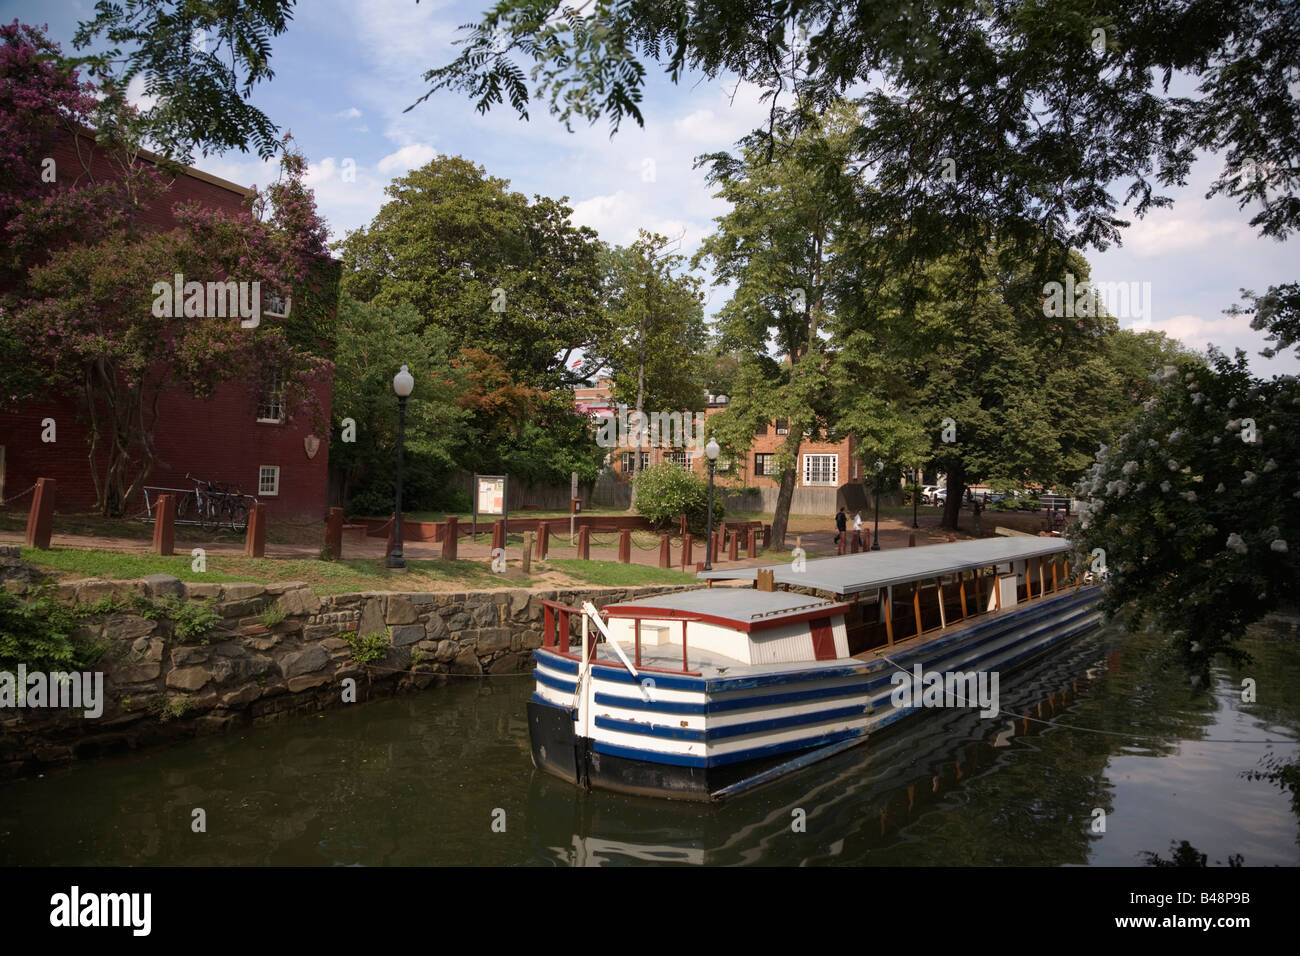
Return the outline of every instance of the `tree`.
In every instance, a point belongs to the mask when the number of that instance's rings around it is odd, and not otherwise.
[[[424,327],[422,316],[409,304],[391,306],[358,302],[345,295],[339,301],[335,358],[331,467],[342,474],[343,503],[350,513],[385,514],[393,509],[397,419],[392,379],[402,365],[406,365],[417,382],[408,403],[403,480],[404,503],[413,510],[452,506],[446,481],[456,466],[455,453],[468,438],[467,414],[457,400],[462,385],[447,374],[451,354],[445,330]]]
[[[1293,162],[1298,116],[1294,71],[1300,41],[1291,0],[1228,4],[1157,0],[1139,5],[1116,0],[1006,0],[973,6],[963,0],[890,0],[847,7],[836,0],[790,0],[761,4],[730,0],[705,3],[600,0],[574,8],[531,0],[502,0],[462,30],[461,51],[453,61],[426,74],[430,92],[451,88],[471,95],[481,112],[504,101],[525,118],[534,96],[562,120],[608,118],[615,130],[626,116],[642,124],[640,105],[648,61],[659,61],[675,82],[689,69],[713,77],[730,74],[760,87],[775,109],[782,96],[808,119],[860,83],[870,87],[855,136],[883,204],[935,237],[940,226],[968,245],[995,235],[1009,242],[1012,228],[1048,236],[1063,246],[1103,245],[1118,238],[1115,189],[1124,184],[1138,214],[1169,201],[1154,190],[1185,180],[1197,149],[1223,154],[1224,168],[1212,190],[1262,207],[1254,222],[1266,235],[1284,236],[1300,222],[1300,170]],[[1197,83],[1195,99],[1169,93],[1175,71]],[[532,90],[518,61],[532,62]]]
[[[844,172],[848,143],[845,108],[828,113],[823,124],[782,141],[776,155],[769,157],[764,140],[757,135],[744,139],[738,156],[722,153],[696,160],[710,166],[709,181],[720,188],[715,195],[730,202],[732,210],[716,220],[718,229],[702,243],[693,262],[712,262],[715,284],[736,283],[736,291],[716,316],[720,349],[746,353],[728,411],[715,416],[713,424],[733,455],[749,448],[756,427],[776,417],[788,421],[787,437],[775,453],[781,483],[771,531],[777,548],[782,548],[797,475],[799,449],[804,438],[823,434],[830,424],[830,388],[825,334],[833,325],[836,289],[843,271],[855,267],[839,250],[844,196],[853,189]],[[773,347],[780,361],[768,361]],[[838,165],[827,161],[828,156],[839,157]]]
[[[93,45],[102,35],[113,47],[96,54],[71,59],[99,80],[107,102],[120,102],[132,78],[143,77],[146,93],[157,100],[134,124],[136,133],[163,154],[188,164],[195,149],[220,152],[233,148],[246,152],[250,141],[261,158],[269,158],[280,147],[276,126],[248,100],[255,85],[272,77],[270,39],[286,32],[294,0],[261,0],[245,3],[222,0],[127,0],[123,4],[99,0],[94,20],[80,22],[74,43],[78,50]]]
[[[162,179],[150,165],[134,162],[137,150],[111,126],[99,134],[97,148],[114,173],[106,180],[98,179],[88,162],[75,169],[59,169],[50,157],[61,140],[70,140],[84,131],[102,111],[93,86],[59,63],[59,47],[47,40],[42,30],[16,23],[0,26],[0,138],[7,146],[0,154],[0,313],[17,308],[27,292],[28,271],[71,242],[91,243],[117,233],[138,235],[138,211],[163,191]],[[24,371],[28,363],[21,342],[11,335],[0,339],[0,407],[35,397],[38,380]]]
[[[1300,534],[1300,472],[1300,382],[1290,375],[1265,381],[1251,377],[1241,351],[1233,361],[1212,350],[1209,367],[1185,358],[1154,375],[1161,387],[1129,429],[1096,453],[1096,461],[1080,490],[1090,506],[1076,561],[1106,575],[1104,604],[1111,610],[1131,605],[1130,627],[1150,619],[1173,634],[1190,657],[1204,664],[1216,653],[1234,654],[1233,644],[1249,624],[1293,597],[1299,575],[1295,554]]]
[[[447,330],[452,349],[480,348],[500,357],[520,382],[543,388],[574,384],[579,378],[568,366],[573,353],[606,339],[609,324],[599,308],[601,285],[599,245],[593,230],[569,223],[570,209],[561,201],[538,196],[531,203],[521,194],[508,191],[508,182],[486,175],[482,168],[460,157],[440,157],[388,185],[389,199],[368,227],[351,231],[340,244],[343,262],[343,290],[358,300],[385,305],[407,302],[416,308],[427,324]]]
[[[1244,307],[1234,305],[1225,312],[1231,315],[1253,313],[1251,325],[1254,329],[1268,331],[1267,338],[1276,344],[1261,350],[1261,355],[1272,358],[1295,344],[1300,351],[1300,283],[1288,283],[1282,285],[1272,286],[1262,295],[1256,295],[1249,290],[1241,289],[1241,294],[1248,304]]]
[[[606,309],[612,329],[608,340],[598,345],[603,357],[597,360],[612,372],[615,399],[632,406],[642,424],[646,410],[693,412],[702,408],[704,397],[701,356],[707,339],[699,280],[681,272],[685,257],[667,253],[671,239],[642,230],[632,247],[611,249],[606,256]],[[636,486],[634,482],[630,507],[636,509]],[[632,454],[634,474],[638,455]]]
[[[581,483],[594,483],[606,453],[596,444],[589,419],[575,410],[571,391],[560,389],[550,391],[519,383],[500,357],[483,349],[465,348],[451,363],[451,374],[460,384],[459,404],[468,416],[469,433],[456,452],[456,460],[465,470],[480,473],[501,473],[530,484],[567,484],[572,473],[577,472]]]
[[[23,301],[0,319],[0,337],[13,336],[27,356],[22,369],[35,392],[73,395],[90,428],[89,460],[100,510],[105,514],[121,514],[159,458],[152,438],[160,401],[168,390],[182,388],[195,398],[207,398],[221,382],[250,379],[281,382],[287,418],[301,413],[323,418],[312,387],[330,363],[314,353],[316,334],[328,333],[329,294],[334,273],[324,248],[324,227],[297,180],[306,166],[300,157],[287,151],[281,165],[288,180],[235,218],[194,204],[174,207],[179,228],[137,239],[125,233],[60,249],[28,273]],[[299,299],[295,324],[244,327],[238,314],[199,317],[178,301],[172,309],[160,299],[157,284],[168,287],[177,272],[211,281],[258,282],[265,291]],[[270,215],[265,223],[255,216],[261,205]],[[204,316],[204,295],[195,300]]]
[[[1120,423],[1135,407],[1124,395],[1121,377],[1106,354],[1116,326],[1093,297],[1079,300],[1080,309],[1056,312],[1044,301],[1044,279],[1062,267],[1084,284],[1088,278],[1087,263],[1076,254],[1045,272],[1009,247],[989,251],[979,269],[987,278],[973,285],[969,263],[949,256],[869,297],[846,295],[839,325],[836,379],[840,386],[840,423],[858,434],[866,459],[872,452],[898,466],[931,459],[947,473],[948,491],[942,525],[955,529],[966,486],[990,478],[1054,485],[1071,481],[1086,467],[1097,444],[1118,433]]]

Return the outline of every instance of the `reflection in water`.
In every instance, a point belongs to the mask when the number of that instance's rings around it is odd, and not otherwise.
[[[1246,777],[1266,749],[1254,744],[1214,744],[1206,739],[1300,736],[1300,653],[1294,639],[1256,631],[1249,642],[1255,663],[1217,672],[1197,691],[1157,637],[1105,630],[1001,681],[1003,716],[983,721],[970,709],[941,710],[796,775],[719,807],[601,793],[586,794],[531,768],[524,705],[533,687],[527,677],[472,681],[156,751],[110,758],[0,785],[0,864],[228,864],[353,865],[486,864],[583,865],[704,864],[1141,865],[1184,838],[1219,861],[1240,853],[1254,865],[1300,864],[1288,798],[1270,783]],[[1240,703],[1241,677],[1257,678],[1258,703]],[[191,832],[192,810],[206,810],[207,833]],[[1295,747],[1281,746],[1271,751],[1293,760]],[[491,826],[504,813],[505,832]]]
[[[1199,851],[1187,841],[1183,840],[1176,843],[1172,841],[1170,858],[1166,859],[1153,852],[1145,852],[1141,854],[1147,866],[1166,868],[1203,868],[1208,866],[1208,855]],[[1240,854],[1233,854],[1228,857],[1226,865],[1230,868],[1238,868],[1244,866],[1244,860]],[[1216,860],[1215,866],[1223,865],[1220,861]]]

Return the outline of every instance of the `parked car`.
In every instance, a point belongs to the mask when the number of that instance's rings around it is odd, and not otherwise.
[[[921,501],[927,504],[933,504],[935,493],[940,489],[935,485],[923,485],[921,492]]]
[[[947,489],[945,488],[936,488],[932,495],[931,502],[937,506],[942,506],[946,503]]]

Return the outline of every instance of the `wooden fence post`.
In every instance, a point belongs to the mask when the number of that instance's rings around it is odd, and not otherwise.
[[[692,554],[693,536],[688,532],[683,535],[682,554],[682,570],[686,571],[692,566]]]
[[[264,557],[265,548],[266,515],[265,511],[266,505],[262,502],[255,502],[249,515],[249,519],[246,533],[245,552],[245,557]]]
[[[618,560],[622,563],[631,563],[631,529],[621,529],[618,548]]]
[[[671,551],[670,536],[666,533],[660,535],[660,550],[658,567],[666,569],[671,567]]]
[[[584,560],[589,560],[590,542],[590,526],[585,524],[579,529],[578,536],[578,558]]]
[[[343,509],[338,507],[330,507],[326,521],[324,552],[325,560],[339,560],[342,556],[343,516]]]
[[[453,515],[447,517],[444,527],[442,554],[442,561],[457,561],[457,553],[459,533],[458,528],[458,517]]]
[[[50,548],[55,490],[56,484],[55,479],[38,478],[30,509],[25,538],[26,546],[46,550]]]
[[[536,549],[536,557],[540,560],[544,560],[547,556],[549,544],[549,524],[544,521],[539,521],[538,526],[538,533]]]
[[[159,497],[155,511],[155,521],[153,533],[152,547],[153,553],[160,555],[174,555],[174,527],[176,511],[176,504],[174,496],[170,494],[164,494]]]
[[[523,536],[523,542],[521,566],[524,573],[528,573],[530,569],[533,545],[533,532],[525,532]]]

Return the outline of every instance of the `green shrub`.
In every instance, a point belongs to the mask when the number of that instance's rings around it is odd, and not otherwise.
[[[182,601],[174,597],[168,597],[163,603],[173,623],[173,632],[177,639],[183,642],[191,639],[205,636],[221,622],[221,616],[214,608],[215,599],[207,598],[199,602]]]
[[[120,609],[121,603],[106,599],[94,605],[72,607],[58,603],[53,588],[46,586],[37,589],[23,599],[0,589],[0,670],[15,671],[19,663],[25,664],[29,670],[54,671],[84,670],[95,666],[107,648],[107,643],[73,638],[73,633],[86,618]]]
[[[390,632],[386,630],[362,636],[357,632],[345,633],[344,638],[352,649],[352,659],[358,664],[368,664],[385,658],[390,642]]]
[[[277,604],[273,604],[265,610],[261,616],[260,621],[265,628],[270,629],[278,625],[284,621],[286,617],[286,612]]]
[[[708,482],[691,471],[672,462],[665,462],[639,471],[634,480],[637,511],[659,529],[672,527],[684,513],[687,518],[688,528],[693,534],[705,533],[708,504]],[[719,526],[725,514],[722,490],[715,485],[713,509],[713,520],[715,531]]]

